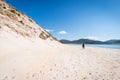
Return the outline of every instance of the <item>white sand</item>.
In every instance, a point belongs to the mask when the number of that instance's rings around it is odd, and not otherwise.
[[[61,44],[57,42],[46,40],[36,39],[38,38],[29,40],[21,38],[13,37],[7,34],[5,34],[9,36],[8,38],[1,36],[0,39],[0,80],[120,80],[120,50],[111,49],[103,48],[90,47],[86,47],[86,49],[82,49],[81,47],[77,46],[70,46]]]
[[[28,17],[24,14],[19,12],[12,7],[7,4],[3,1],[1,0],[0,3],[0,80],[120,80],[120,50],[102,48],[88,47],[85,48],[87,49],[82,49],[81,47],[77,46],[71,46],[65,45],[58,43],[54,37],[53,37],[43,29],[30,18]],[[41,38],[45,39],[47,40],[42,40]]]

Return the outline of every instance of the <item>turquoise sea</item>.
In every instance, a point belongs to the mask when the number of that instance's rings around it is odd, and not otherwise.
[[[85,46],[89,46],[98,47],[109,48],[116,49],[120,49],[120,44],[85,44]],[[72,45],[81,46],[81,44],[70,44]]]
[[[116,49],[120,49],[120,44],[86,44],[89,46],[93,46],[106,48],[111,48]]]

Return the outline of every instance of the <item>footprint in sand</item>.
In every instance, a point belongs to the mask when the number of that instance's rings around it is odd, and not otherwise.
[[[10,77],[13,79],[15,79],[15,76]]]

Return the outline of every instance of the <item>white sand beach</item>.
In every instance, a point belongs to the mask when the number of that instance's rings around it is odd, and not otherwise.
[[[0,80],[119,80],[120,78],[120,50],[103,48],[89,47],[84,48],[86,49],[82,49],[81,46],[76,46],[64,45],[60,43],[56,42],[52,42],[48,40],[45,41],[40,39],[32,40],[28,40],[20,38],[16,39],[15,39],[12,37],[8,39],[9,38],[0,37]]]
[[[114,49],[101,48],[93,47],[87,47],[84,49],[81,48],[81,46],[75,46],[62,44],[55,38],[32,20],[32,19],[28,17],[24,14],[18,11],[12,7],[2,0],[0,2],[0,80],[120,80],[120,50]]]

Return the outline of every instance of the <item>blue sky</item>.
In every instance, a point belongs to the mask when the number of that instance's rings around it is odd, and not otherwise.
[[[86,38],[102,40],[115,39],[120,39],[120,0],[6,0],[7,2],[11,4],[15,7],[22,12],[26,13],[27,15],[31,17],[41,26],[45,29],[47,29],[52,34],[59,39],[66,39],[73,40],[82,38]]]

